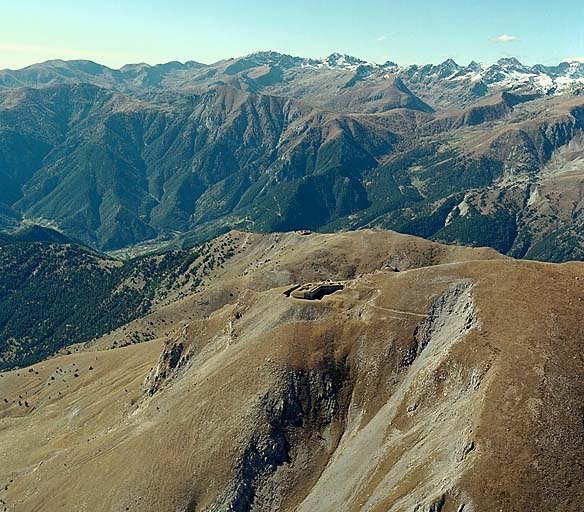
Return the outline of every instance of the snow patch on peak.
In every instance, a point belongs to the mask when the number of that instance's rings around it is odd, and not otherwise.
[[[318,59],[314,59],[314,63],[318,67],[323,67],[335,69],[354,69],[364,65],[371,65],[371,64],[358,58],[345,54],[333,53],[328,56]]]
[[[439,65],[409,66],[399,70],[414,80],[422,80],[426,82],[437,79],[462,82],[466,81],[476,83],[481,82],[493,90],[527,88],[541,94],[562,94],[584,86],[584,63],[576,61],[564,62],[556,66],[547,66],[541,65],[527,66],[521,63],[516,57],[499,59],[496,63],[486,66],[474,61],[463,67],[457,65],[451,58]]]
[[[462,84],[467,82],[474,87],[480,87],[486,93],[504,89],[508,90],[527,89],[536,94],[564,94],[584,87],[584,63],[578,59],[570,59],[555,66],[537,65],[527,66],[514,57],[502,58],[488,66],[472,60],[467,66],[460,65],[450,58],[439,64],[413,65],[399,67],[395,62],[389,61],[382,64],[372,63],[350,55],[336,52],[321,58],[305,58],[283,54],[273,51],[259,51],[238,59],[233,59],[229,68],[230,72],[237,72],[257,66],[277,66],[284,69],[307,68],[330,70],[351,71],[357,73],[359,80],[366,77],[377,78],[388,78],[392,75],[397,75],[411,82],[422,83],[429,87],[435,82],[458,82]]]

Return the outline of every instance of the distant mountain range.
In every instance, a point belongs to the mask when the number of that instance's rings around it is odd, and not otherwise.
[[[274,52],[259,52],[236,59],[231,59],[208,65],[193,61],[182,63],[176,61],[152,66],[144,63],[126,65],[118,70],[89,61],[78,60],[72,61],[55,60],[29,66],[19,70],[0,70],[0,87],[32,87],[68,83],[88,83],[125,92],[135,92],[147,89],[192,89],[203,84],[216,83],[221,80],[258,87],[272,86],[302,75],[314,77],[315,72],[346,71],[354,72],[354,82],[384,80],[390,75],[399,77],[418,92],[439,84],[452,88],[463,85],[470,86],[477,98],[500,89],[514,89],[521,88],[545,94],[561,94],[584,88],[584,62],[576,61],[563,62],[555,66],[538,65],[529,66],[522,64],[517,58],[503,58],[489,66],[473,61],[463,67],[450,58],[440,64],[399,66],[391,60],[383,64],[371,63],[349,55],[335,53],[320,59],[295,57]],[[226,76],[240,79],[226,80]]]
[[[557,260],[584,258],[582,201],[580,195],[584,173],[584,63],[568,62],[555,66],[525,66],[512,57],[487,66],[473,62],[463,67],[451,60],[435,65],[401,67],[394,63],[372,64],[351,56],[334,54],[322,59],[308,59],[271,52],[261,52],[208,65],[195,62],[127,65],[117,71],[89,61],[51,61],[15,71],[0,71],[0,229],[11,230],[23,223],[40,223],[102,250],[124,249],[145,242],[187,246],[233,228],[261,231],[307,229],[326,231],[378,226],[445,241],[489,246],[515,256]]]
[[[530,66],[525,65],[515,58],[503,58],[489,66],[473,61],[466,66],[458,65],[452,58],[438,64],[399,66],[391,61],[381,64],[371,63],[349,55],[335,53],[320,59],[295,57],[274,52],[258,52],[236,59],[231,59],[208,65],[193,61],[182,63],[176,61],[152,66],[144,63],[126,65],[118,70],[89,61],[78,60],[72,61],[55,60],[29,66],[19,70],[0,70],[0,87],[44,86],[60,83],[89,83],[126,92],[142,90],[146,88],[162,88],[183,89],[206,83],[217,74],[244,77],[258,85],[266,85],[270,78],[276,82],[276,73],[247,75],[246,71],[255,70],[264,67],[285,72],[302,70],[306,73],[313,71],[356,71],[356,80],[373,80],[386,78],[388,73],[414,84],[428,86],[439,81],[452,83],[475,83],[477,95],[482,95],[495,89],[524,87],[548,94],[560,94],[584,86],[584,62],[576,61],[563,62],[555,66],[538,65]]]

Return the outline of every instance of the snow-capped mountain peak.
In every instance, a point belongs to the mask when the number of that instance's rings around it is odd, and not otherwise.
[[[450,57],[439,64],[413,65],[401,67],[391,61],[381,64],[372,63],[350,55],[336,52],[321,58],[305,58],[283,54],[273,51],[254,52],[241,58],[229,60],[226,70],[229,74],[260,66],[276,66],[283,69],[310,68],[321,70],[334,70],[355,72],[359,78],[383,79],[391,75],[397,75],[404,80],[406,84],[424,84],[427,88],[436,83],[469,84],[483,95],[500,90],[523,90],[539,94],[562,94],[584,87],[584,62],[577,60],[563,62],[556,66],[536,65],[531,66],[523,64],[520,60],[514,57],[502,58],[488,66],[472,60],[468,65],[460,65]]]
[[[466,66],[460,66],[450,58],[438,65],[408,66],[400,68],[399,73],[405,76],[409,81],[414,82],[429,84],[437,80],[444,81],[482,83],[485,91],[524,89],[541,94],[561,94],[584,86],[584,63],[576,61],[565,62],[553,67],[541,65],[527,66],[514,57],[499,59],[495,64],[485,65],[472,61]]]
[[[337,53],[333,53],[325,57],[319,59],[315,59],[315,63],[320,67],[324,67],[338,69],[355,69],[360,66],[364,65],[368,65],[369,63],[356,57],[351,56],[346,54]]]

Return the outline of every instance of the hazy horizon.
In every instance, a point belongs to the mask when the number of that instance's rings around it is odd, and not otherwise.
[[[315,58],[336,52],[350,54],[367,61],[381,63],[391,60],[401,65],[435,63],[451,58],[462,64],[475,60],[487,64],[512,55],[527,64],[555,64],[570,58],[584,59],[584,4],[575,0],[559,0],[552,9],[542,0],[516,0],[512,3],[494,0],[487,5],[470,5],[462,0],[429,2],[422,0],[382,2],[362,0],[357,7],[347,0],[341,0],[332,5],[328,2],[299,0],[290,6],[266,0],[257,0],[242,7],[234,0],[210,4],[201,1],[169,0],[164,6],[152,0],[117,2],[110,0],[84,3],[83,10],[73,0],[56,0],[50,3],[32,0],[23,4],[14,3],[3,6],[3,16],[0,22],[0,69],[19,69],[35,63],[56,59],[70,60],[83,59],[95,61],[113,68],[136,62],[158,63],[194,60],[207,64],[264,50]]]
[[[102,65],[114,70],[118,70],[129,65],[139,65],[144,64],[150,66],[162,65],[172,62],[179,62],[183,64],[190,62],[195,62],[206,65],[213,65],[220,62],[243,57],[257,53],[264,53],[276,50],[264,49],[245,54],[229,56],[215,61],[205,61],[195,58],[184,60],[173,59],[159,62],[149,62],[143,61],[127,62],[121,65],[116,66],[107,64],[98,60],[87,58],[63,58],[57,57],[33,62],[17,68],[2,67],[0,62],[0,70],[12,70],[17,71],[29,67],[53,61],[61,61],[65,62],[84,61],[93,62],[97,64]],[[389,60],[400,66],[435,64],[440,64],[446,60],[430,62],[424,61],[402,63],[389,58]],[[297,55],[289,52],[279,51],[277,53],[290,56],[311,59],[321,59],[329,56],[332,54],[322,55]],[[549,62],[545,65],[553,66],[558,65],[563,62],[584,62],[584,57],[571,57],[554,62]],[[453,59],[458,65],[465,66],[474,61],[486,66],[494,64],[498,61],[491,61],[487,62],[476,59],[472,59],[468,61],[461,61]],[[530,66],[544,64],[542,61],[535,61],[531,62],[523,60],[513,55],[500,58],[517,58],[522,64]],[[369,63],[381,65],[389,61],[378,62],[365,59],[358,55],[350,54],[339,52],[331,52],[347,55],[358,58]]]

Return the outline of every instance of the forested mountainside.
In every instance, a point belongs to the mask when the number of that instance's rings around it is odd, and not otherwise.
[[[13,237],[0,238],[0,370],[16,366],[26,366],[53,355],[61,349],[73,344],[91,340],[145,315],[178,288],[192,293],[205,286],[206,281],[235,254],[233,243],[229,237],[183,251],[170,251],[157,255],[139,257],[122,262],[97,253],[63,238],[54,231],[33,229]],[[147,329],[132,336],[130,343],[136,343],[151,339],[152,333]]]
[[[450,60],[438,65],[400,67],[395,64],[373,65],[352,57],[335,54],[319,61],[266,52],[209,65],[171,63],[159,66],[136,65],[114,70],[86,61],[54,61],[0,74],[0,229],[12,230],[24,223],[45,223],[95,249],[118,250],[146,242],[178,240],[177,244],[195,244],[235,228],[263,232],[308,229],[324,231],[380,226],[437,240],[473,245],[487,245],[512,256],[557,261],[584,258],[581,202],[584,111],[583,64],[565,63],[555,67],[525,66],[515,59],[504,59],[491,66],[461,66]]]

